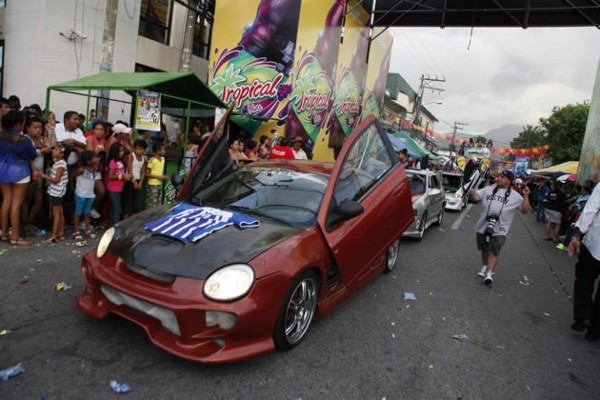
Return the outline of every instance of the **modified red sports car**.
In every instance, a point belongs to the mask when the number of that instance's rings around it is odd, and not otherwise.
[[[83,257],[81,265],[85,288],[76,302],[81,311],[101,320],[110,313],[119,315],[143,327],[154,344],[179,357],[205,363],[235,362],[279,349],[288,349],[299,344],[307,333],[315,317],[321,317],[378,274],[391,271],[396,264],[402,234],[414,220],[409,186],[404,169],[397,162],[391,143],[374,118],[368,118],[348,138],[335,163],[288,160],[257,161],[232,171],[228,154],[226,121],[218,124],[208,146],[198,158],[184,185],[180,202],[145,211],[119,223],[105,232],[96,249]]]

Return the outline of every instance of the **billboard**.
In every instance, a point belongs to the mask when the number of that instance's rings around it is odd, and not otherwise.
[[[375,28],[373,32],[373,39],[371,43],[369,54],[365,94],[363,99],[362,116],[362,120],[370,115],[375,115],[379,120],[383,114],[383,105],[388,73],[390,64],[393,39],[391,35],[387,31],[383,31],[383,28]]]

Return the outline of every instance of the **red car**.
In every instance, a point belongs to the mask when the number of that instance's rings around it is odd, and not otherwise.
[[[185,198],[179,203],[148,210],[123,221],[106,231],[96,250],[83,256],[81,266],[85,288],[76,302],[81,311],[101,320],[110,313],[119,315],[143,327],[154,344],[179,357],[205,363],[233,362],[298,345],[305,336],[314,318],[323,316],[378,274],[392,270],[396,263],[402,234],[413,221],[410,190],[404,169],[398,164],[391,143],[374,118],[367,118],[348,139],[335,164],[309,161],[279,160],[256,162],[231,172],[224,121],[216,127],[210,158],[199,157],[184,187]]]

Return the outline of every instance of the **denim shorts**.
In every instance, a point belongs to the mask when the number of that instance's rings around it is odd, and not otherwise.
[[[75,195],[75,215],[79,217],[83,216],[87,216],[90,215],[91,210],[93,202],[94,202],[95,198],[86,198]]]

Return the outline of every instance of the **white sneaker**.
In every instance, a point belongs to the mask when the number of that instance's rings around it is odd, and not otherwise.
[[[481,270],[480,271],[479,273],[478,271],[478,275],[482,277],[485,277],[487,272],[487,266],[483,266]]]
[[[93,208],[90,212],[90,216],[94,219],[97,219],[101,217],[100,213],[94,209]]]
[[[488,271],[483,281],[485,284],[489,285],[493,283],[492,273]]]

